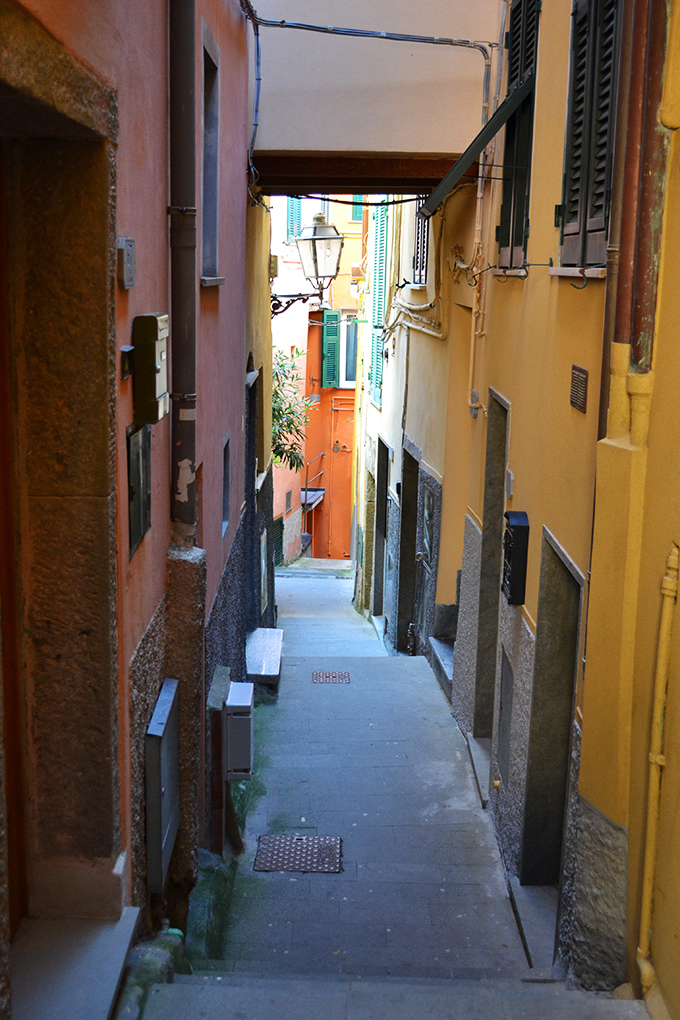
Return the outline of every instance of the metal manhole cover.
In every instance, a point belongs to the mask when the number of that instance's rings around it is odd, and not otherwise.
[[[341,872],[342,838],[334,836],[300,836],[271,835],[258,837],[258,848],[254,864],[254,871],[285,871],[308,872],[337,873]]]
[[[328,671],[313,671],[312,678],[312,683],[350,683],[350,676],[349,672]]]

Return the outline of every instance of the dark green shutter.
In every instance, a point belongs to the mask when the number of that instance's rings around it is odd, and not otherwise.
[[[130,559],[151,525],[150,517],[151,497],[150,462],[150,425],[130,426],[127,431],[129,522],[129,553]]]
[[[575,0],[573,7],[571,67],[565,160],[561,264],[574,266],[603,264],[606,257],[606,239],[610,194],[619,25],[619,0]]]
[[[340,311],[324,309],[322,323],[322,353],[321,388],[335,387],[339,386]]]
[[[498,264],[502,267],[520,267],[525,263],[528,226],[530,171],[532,154],[534,87],[507,121],[503,163],[503,184],[500,223],[498,230],[499,252]],[[507,35],[508,57],[508,94],[521,84],[532,81],[535,76],[538,48],[538,32],[540,4],[537,0],[513,0],[510,10],[509,30]]]
[[[373,401],[381,407],[382,387],[383,344],[382,335],[382,330],[372,329],[371,356],[370,385],[370,394]]]

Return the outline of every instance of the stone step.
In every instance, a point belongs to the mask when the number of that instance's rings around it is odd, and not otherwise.
[[[453,643],[430,637],[429,642],[433,654],[432,659],[433,671],[450,704],[452,697],[453,666],[454,656],[454,647]]]
[[[267,628],[257,628],[246,637],[246,664],[248,681],[258,686],[274,691],[278,690],[280,680],[283,636],[283,631],[279,629]]]
[[[564,983],[513,979],[456,980],[376,979],[332,977],[273,977],[251,974],[224,973],[210,976],[177,976],[174,984],[151,986],[142,1020],[196,1020],[200,1017],[209,1017],[213,1020],[273,1020],[298,1020],[302,1017],[322,1017],[326,1020],[497,1020],[644,1020],[648,1017],[644,1002],[631,1000],[616,1000],[605,995],[566,989]]]
[[[139,917],[139,908],[126,907],[119,921],[80,919],[43,919],[24,917],[11,946],[12,992],[12,1016],[14,1020],[108,1020],[116,997],[126,958]]]

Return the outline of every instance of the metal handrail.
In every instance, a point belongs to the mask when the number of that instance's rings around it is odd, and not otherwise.
[[[309,465],[318,459],[325,456],[326,452],[322,452],[306,462],[305,487],[305,501],[304,524],[304,530],[307,534],[307,518],[308,512],[307,505],[308,473]],[[321,471],[311,478],[313,480],[325,472]]]

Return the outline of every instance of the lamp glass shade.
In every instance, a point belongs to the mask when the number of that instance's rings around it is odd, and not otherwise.
[[[305,277],[312,282],[334,279],[338,274],[341,254],[344,241],[344,236],[340,235],[335,226],[327,224],[323,215],[319,214],[314,217],[313,225],[304,227],[300,235],[296,240],[303,272]]]

